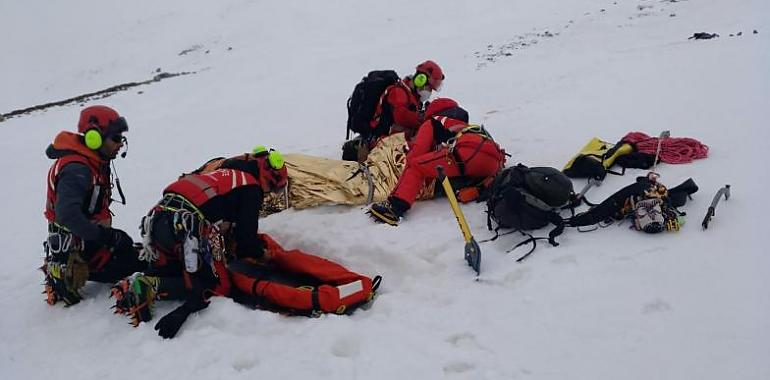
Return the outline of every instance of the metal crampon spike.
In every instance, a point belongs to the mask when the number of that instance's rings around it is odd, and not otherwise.
[[[133,326],[132,327],[137,328],[141,322],[136,314],[132,314],[130,320],[129,324]]]

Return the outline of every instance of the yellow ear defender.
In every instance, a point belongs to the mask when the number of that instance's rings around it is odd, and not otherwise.
[[[103,139],[100,132],[98,128],[88,129],[84,135],[85,145],[92,150],[97,150],[101,147],[103,143]]]
[[[419,73],[414,76],[413,81],[415,87],[422,87],[426,85],[428,81],[428,78],[426,74],[422,73]]]

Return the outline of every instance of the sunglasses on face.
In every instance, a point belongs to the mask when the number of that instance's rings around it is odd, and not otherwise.
[[[100,128],[105,135],[119,135],[123,133],[128,131],[128,126],[125,117],[119,117],[114,120],[110,120],[106,127],[100,125],[98,118],[93,116],[89,119],[89,123],[95,128]]]
[[[125,144],[127,140],[126,137],[119,134],[115,135],[111,135],[107,137],[108,139],[112,140],[115,144],[123,143]]]

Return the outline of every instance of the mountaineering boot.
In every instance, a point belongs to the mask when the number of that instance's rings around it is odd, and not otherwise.
[[[369,215],[377,222],[386,223],[393,226],[397,226],[402,216],[409,208],[408,203],[396,197],[390,197],[387,201],[376,203],[371,206],[369,210]]]
[[[44,294],[46,294],[46,302],[50,305],[54,305],[59,301],[63,301],[67,307],[76,304],[83,299],[78,290],[67,285],[65,278],[65,273],[67,269],[67,265],[51,259],[45,258],[43,266],[39,268],[44,274],[45,278],[44,287]]]
[[[45,285],[46,302],[50,305],[54,305],[59,301],[63,301],[67,307],[80,302],[83,298],[79,291],[85,284],[88,279],[89,273],[88,265],[80,256],[79,252],[62,252],[58,249],[55,254],[48,254],[44,259],[44,264],[40,269],[44,272],[45,278]],[[50,243],[45,249],[50,250]]]
[[[687,198],[691,196],[693,193],[697,192],[699,188],[692,178],[690,178],[678,186],[668,189],[668,197],[673,207],[680,207],[685,205]]]
[[[115,297],[116,301],[114,308],[116,314],[126,314],[129,318],[132,325],[136,327],[142,322],[146,322],[152,319],[152,307],[158,296],[159,277],[149,276],[138,272],[117,282],[111,289],[111,296]]]
[[[396,214],[389,203],[386,201],[373,204],[370,208],[369,211],[370,216],[377,222],[386,223],[390,225],[397,226],[400,218],[400,216]]]

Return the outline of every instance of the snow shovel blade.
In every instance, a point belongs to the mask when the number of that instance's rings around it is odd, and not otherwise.
[[[474,238],[471,238],[471,240],[465,244],[465,258],[468,263],[468,265],[472,267],[477,274],[477,276],[480,275],[480,263],[481,261],[480,248]]]

